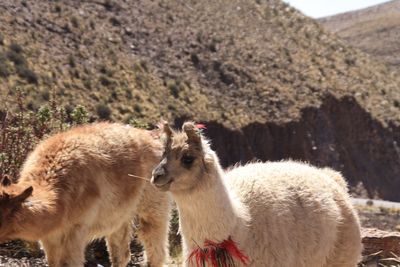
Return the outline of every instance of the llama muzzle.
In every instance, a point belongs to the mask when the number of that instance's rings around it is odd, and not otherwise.
[[[167,191],[169,189],[171,182],[172,184],[172,179],[170,179],[167,175],[167,173],[164,167],[159,165],[153,171],[152,175],[151,182],[154,186],[163,191]]]

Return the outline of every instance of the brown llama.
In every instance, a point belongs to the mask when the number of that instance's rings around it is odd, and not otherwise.
[[[105,237],[110,256],[113,267],[126,266],[130,259],[131,223],[136,214],[139,219],[138,235],[145,248],[148,265],[154,267],[164,266],[168,251],[167,239],[169,210],[169,199],[167,195],[153,188],[147,181],[127,175],[131,174],[141,177],[150,177],[152,169],[161,158],[162,146],[158,139],[153,137],[152,132],[118,124],[99,123],[90,125],[77,127],[62,133],[56,134],[41,142],[28,157],[23,166],[19,180],[14,184],[7,178],[3,178],[0,188],[0,242],[16,239],[32,241],[40,240],[45,252],[50,267],[81,267],[84,263],[84,249],[89,242],[96,238]]]

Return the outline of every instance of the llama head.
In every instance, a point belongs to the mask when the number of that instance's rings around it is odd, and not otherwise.
[[[161,161],[153,171],[151,181],[159,190],[175,192],[189,190],[195,187],[202,179],[207,169],[207,165],[211,163],[214,159],[214,153],[210,148],[208,143],[201,134],[199,130],[193,122],[185,122],[182,128],[182,131],[178,132],[171,130],[167,123],[163,125],[164,137],[164,153]]]
[[[8,240],[17,238],[16,234],[18,222],[18,215],[28,197],[32,195],[33,190],[33,186],[26,187],[22,187],[16,184],[11,183],[10,179],[7,177],[3,177],[0,182],[0,243]]]

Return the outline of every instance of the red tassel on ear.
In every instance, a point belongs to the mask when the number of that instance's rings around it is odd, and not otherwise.
[[[249,258],[239,249],[234,241],[229,237],[228,239],[218,243],[208,240],[206,240],[204,244],[204,248],[198,248],[193,250],[190,254],[188,258],[189,263],[191,266],[194,262],[197,267],[204,267],[209,264],[213,267],[235,267],[235,259],[241,262],[242,264],[247,265],[249,264]]]
[[[198,129],[206,129],[206,125],[204,124],[198,123],[200,124],[195,124],[195,127]]]

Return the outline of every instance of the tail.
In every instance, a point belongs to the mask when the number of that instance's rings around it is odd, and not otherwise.
[[[322,171],[335,181],[340,186],[347,192],[348,190],[348,185],[344,178],[341,174],[341,173],[330,168],[323,168]]]

